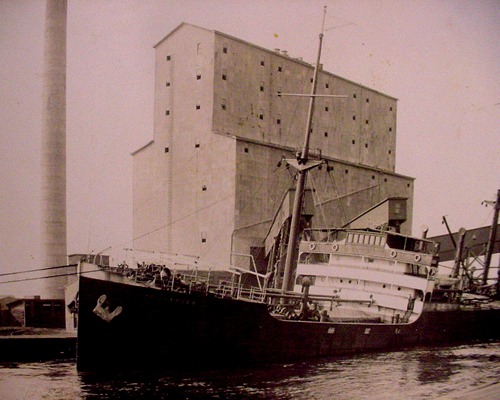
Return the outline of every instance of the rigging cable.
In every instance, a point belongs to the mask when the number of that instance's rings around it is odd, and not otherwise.
[[[66,265],[56,266],[43,268],[28,270],[14,272],[4,273],[0,273],[0,277],[12,275],[16,275],[26,273],[38,272],[40,271],[57,269],[71,267],[75,267],[79,264],[70,264]]]
[[[10,281],[6,281],[0,282],[0,286],[2,284],[16,283],[21,282],[38,280],[45,279],[49,279],[58,277],[77,276],[81,275],[85,273],[88,273],[101,271],[101,269],[94,269],[96,270],[92,270],[83,272],[76,272],[72,273],[60,274],[48,276],[29,278],[12,280]]]
[[[333,174],[329,173],[331,172],[327,170],[327,174],[330,175],[331,178],[333,183],[333,189],[337,198],[339,199],[339,207],[343,217],[344,221],[342,224],[343,225],[347,223],[348,221],[347,213],[346,212],[343,206],[342,201],[342,200],[339,195],[337,190],[337,186],[335,182],[335,178]]]
[[[314,206],[319,208],[321,218],[324,226],[328,225],[327,224],[327,220],[324,209],[322,206],[322,202],[320,201],[319,200],[319,192],[315,183],[314,176],[314,174],[310,173],[309,176],[311,183]]]
[[[199,256],[205,255],[209,252],[215,243],[216,243],[223,237],[224,231],[223,229],[217,236],[216,234],[215,240],[211,241],[211,244],[205,248],[205,251]],[[277,172],[281,167],[275,167],[270,174],[273,178],[270,185],[271,188],[274,188],[278,186],[276,182],[277,178]],[[270,220],[259,221],[256,225],[255,223],[248,226],[238,227],[233,230],[233,233],[246,227],[252,227],[261,224],[268,223],[272,223],[273,219],[272,217]],[[264,187],[264,186],[268,181],[264,179],[265,180],[260,180],[259,184],[254,191],[259,194]],[[245,208],[248,207],[251,202],[247,200],[245,203],[244,201],[240,211],[241,212],[245,211]],[[277,209],[277,206],[272,205],[271,209]],[[288,183],[287,187],[291,186]],[[279,199],[275,200],[279,202]]]

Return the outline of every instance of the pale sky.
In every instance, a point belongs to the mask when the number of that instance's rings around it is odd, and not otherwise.
[[[314,63],[324,4],[328,7],[322,60],[325,70],[398,98],[396,172],[416,178],[413,229],[416,235],[422,223],[430,227],[430,236],[446,233],[441,217],[445,214],[453,230],[491,225],[493,210],[480,205],[483,200],[493,200],[500,185],[500,136],[498,130],[500,107],[500,1],[402,0],[150,0],[68,0],[67,62],[67,169],[68,253],[98,252],[110,246],[116,248],[131,247],[132,179],[132,152],[153,138],[154,45],[182,22],[220,31],[269,49],[280,48],[310,63]],[[41,104],[45,2],[40,0],[0,0],[0,273],[39,267],[40,181]],[[11,293],[36,294],[36,283],[0,285],[0,294]]]

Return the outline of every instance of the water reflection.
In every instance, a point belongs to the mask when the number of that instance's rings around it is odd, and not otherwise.
[[[162,399],[324,399],[382,399],[407,398],[416,399],[435,398],[488,383],[497,382],[500,376],[500,344],[494,344],[411,350],[406,352],[378,353],[333,358],[326,360],[266,366],[258,368],[201,371],[191,370],[163,372],[131,372],[117,374],[77,373],[73,362],[57,362],[8,364],[0,365],[0,398],[7,400],[14,399]]]
[[[417,366],[418,373],[417,380],[423,384],[428,384],[438,382],[447,382],[455,372],[460,369],[459,363],[454,365],[455,358],[451,352],[437,350],[434,352],[427,352],[418,355],[417,360],[418,361]]]

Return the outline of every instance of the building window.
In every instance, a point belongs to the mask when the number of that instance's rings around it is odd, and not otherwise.
[[[171,84],[168,80],[166,83],[166,87],[170,87],[171,85]]]
[[[349,172],[349,170],[347,169],[345,169],[345,174],[348,174]]]
[[[355,92],[353,95],[354,100],[355,99],[357,98],[357,94]]]
[[[353,145],[357,142],[353,139],[352,142]]]
[[[166,116],[169,116],[170,114],[170,110],[166,110],[165,113]]]
[[[226,108],[226,99],[222,99],[221,104],[221,106],[222,110],[226,110],[227,106]]]
[[[278,67],[278,72],[282,72],[282,65],[281,63]]]
[[[265,66],[265,60],[261,60],[260,63],[261,66]]]
[[[260,85],[260,91],[263,92],[264,90],[264,82],[261,82]]]
[[[281,118],[279,115],[276,120],[276,124],[279,125],[281,124]]]
[[[392,132],[392,127],[389,127],[389,132]]]
[[[352,118],[354,120],[356,120],[356,116],[354,114]]]
[[[372,175],[372,180],[375,180],[375,175]]]
[[[390,107],[390,111],[393,111],[393,107]]]
[[[366,103],[369,103],[369,98],[366,98]]]
[[[329,107],[327,106],[325,106],[325,112],[328,112],[329,111]]]
[[[169,147],[165,147],[164,150],[165,153],[168,153],[169,151]]]
[[[389,150],[388,153],[389,155],[392,154],[392,150]]]
[[[227,80],[227,71],[228,70],[224,69],[222,71],[222,80]]]
[[[365,144],[365,148],[368,148],[368,144],[366,142]]]
[[[227,54],[228,50],[227,46],[224,46],[223,49],[223,53]]]
[[[262,120],[264,119],[264,114],[262,113],[260,114],[259,115],[259,119]]]
[[[327,172],[330,172],[334,170],[334,167],[332,166],[327,166]]]
[[[198,100],[196,103],[196,110],[200,110],[201,108],[200,102]]]
[[[201,241],[202,243],[206,243],[207,239],[207,232],[205,231],[201,231],[200,233]]]
[[[171,59],[171,55],[167,55],[166,57],[166,61],[170,61]]]
[[[200,148],[200,143],[198,142],[195,143],[195,148]]]
[[[207,191],[207,187],[204,183],[204,185],[202,185],[202,191]]]
[[[325,85],[325,89],[326,87],[328,90],[329,86],[329,84],[328,81]]]
[[[197,70],[196,74],[196,78],[197,80],[201,80],[201,71],[199,70]]]
[[[387,178],[384,178],[384,182],[387,182]]]
[[[365,120],[365,123],[368,124],[369,124],[369,120]]]
[[[244,149],[245,154],[246,153],[250,152],[249,151],[249,150],[246,146]]]
[[[328,137],[328,133],[326,130],[324,133],[325,138],[326,137]]]

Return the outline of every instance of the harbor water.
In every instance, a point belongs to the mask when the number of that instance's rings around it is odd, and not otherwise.
[[[109,373],[80,373],[76,371],[74,360],[55,361],[35,363],[0,363],[0,398],[4,400],[31,399],[259,399],[337,399],[434,399],[475,398],[467,393],[492,384],[498,384],[500,377],[500,342],[462,346],[422,348],[388,353],[374,353],[346,356],[289,364],[269,365],[256,368],[205,371],[131,372],[117,374]]]

